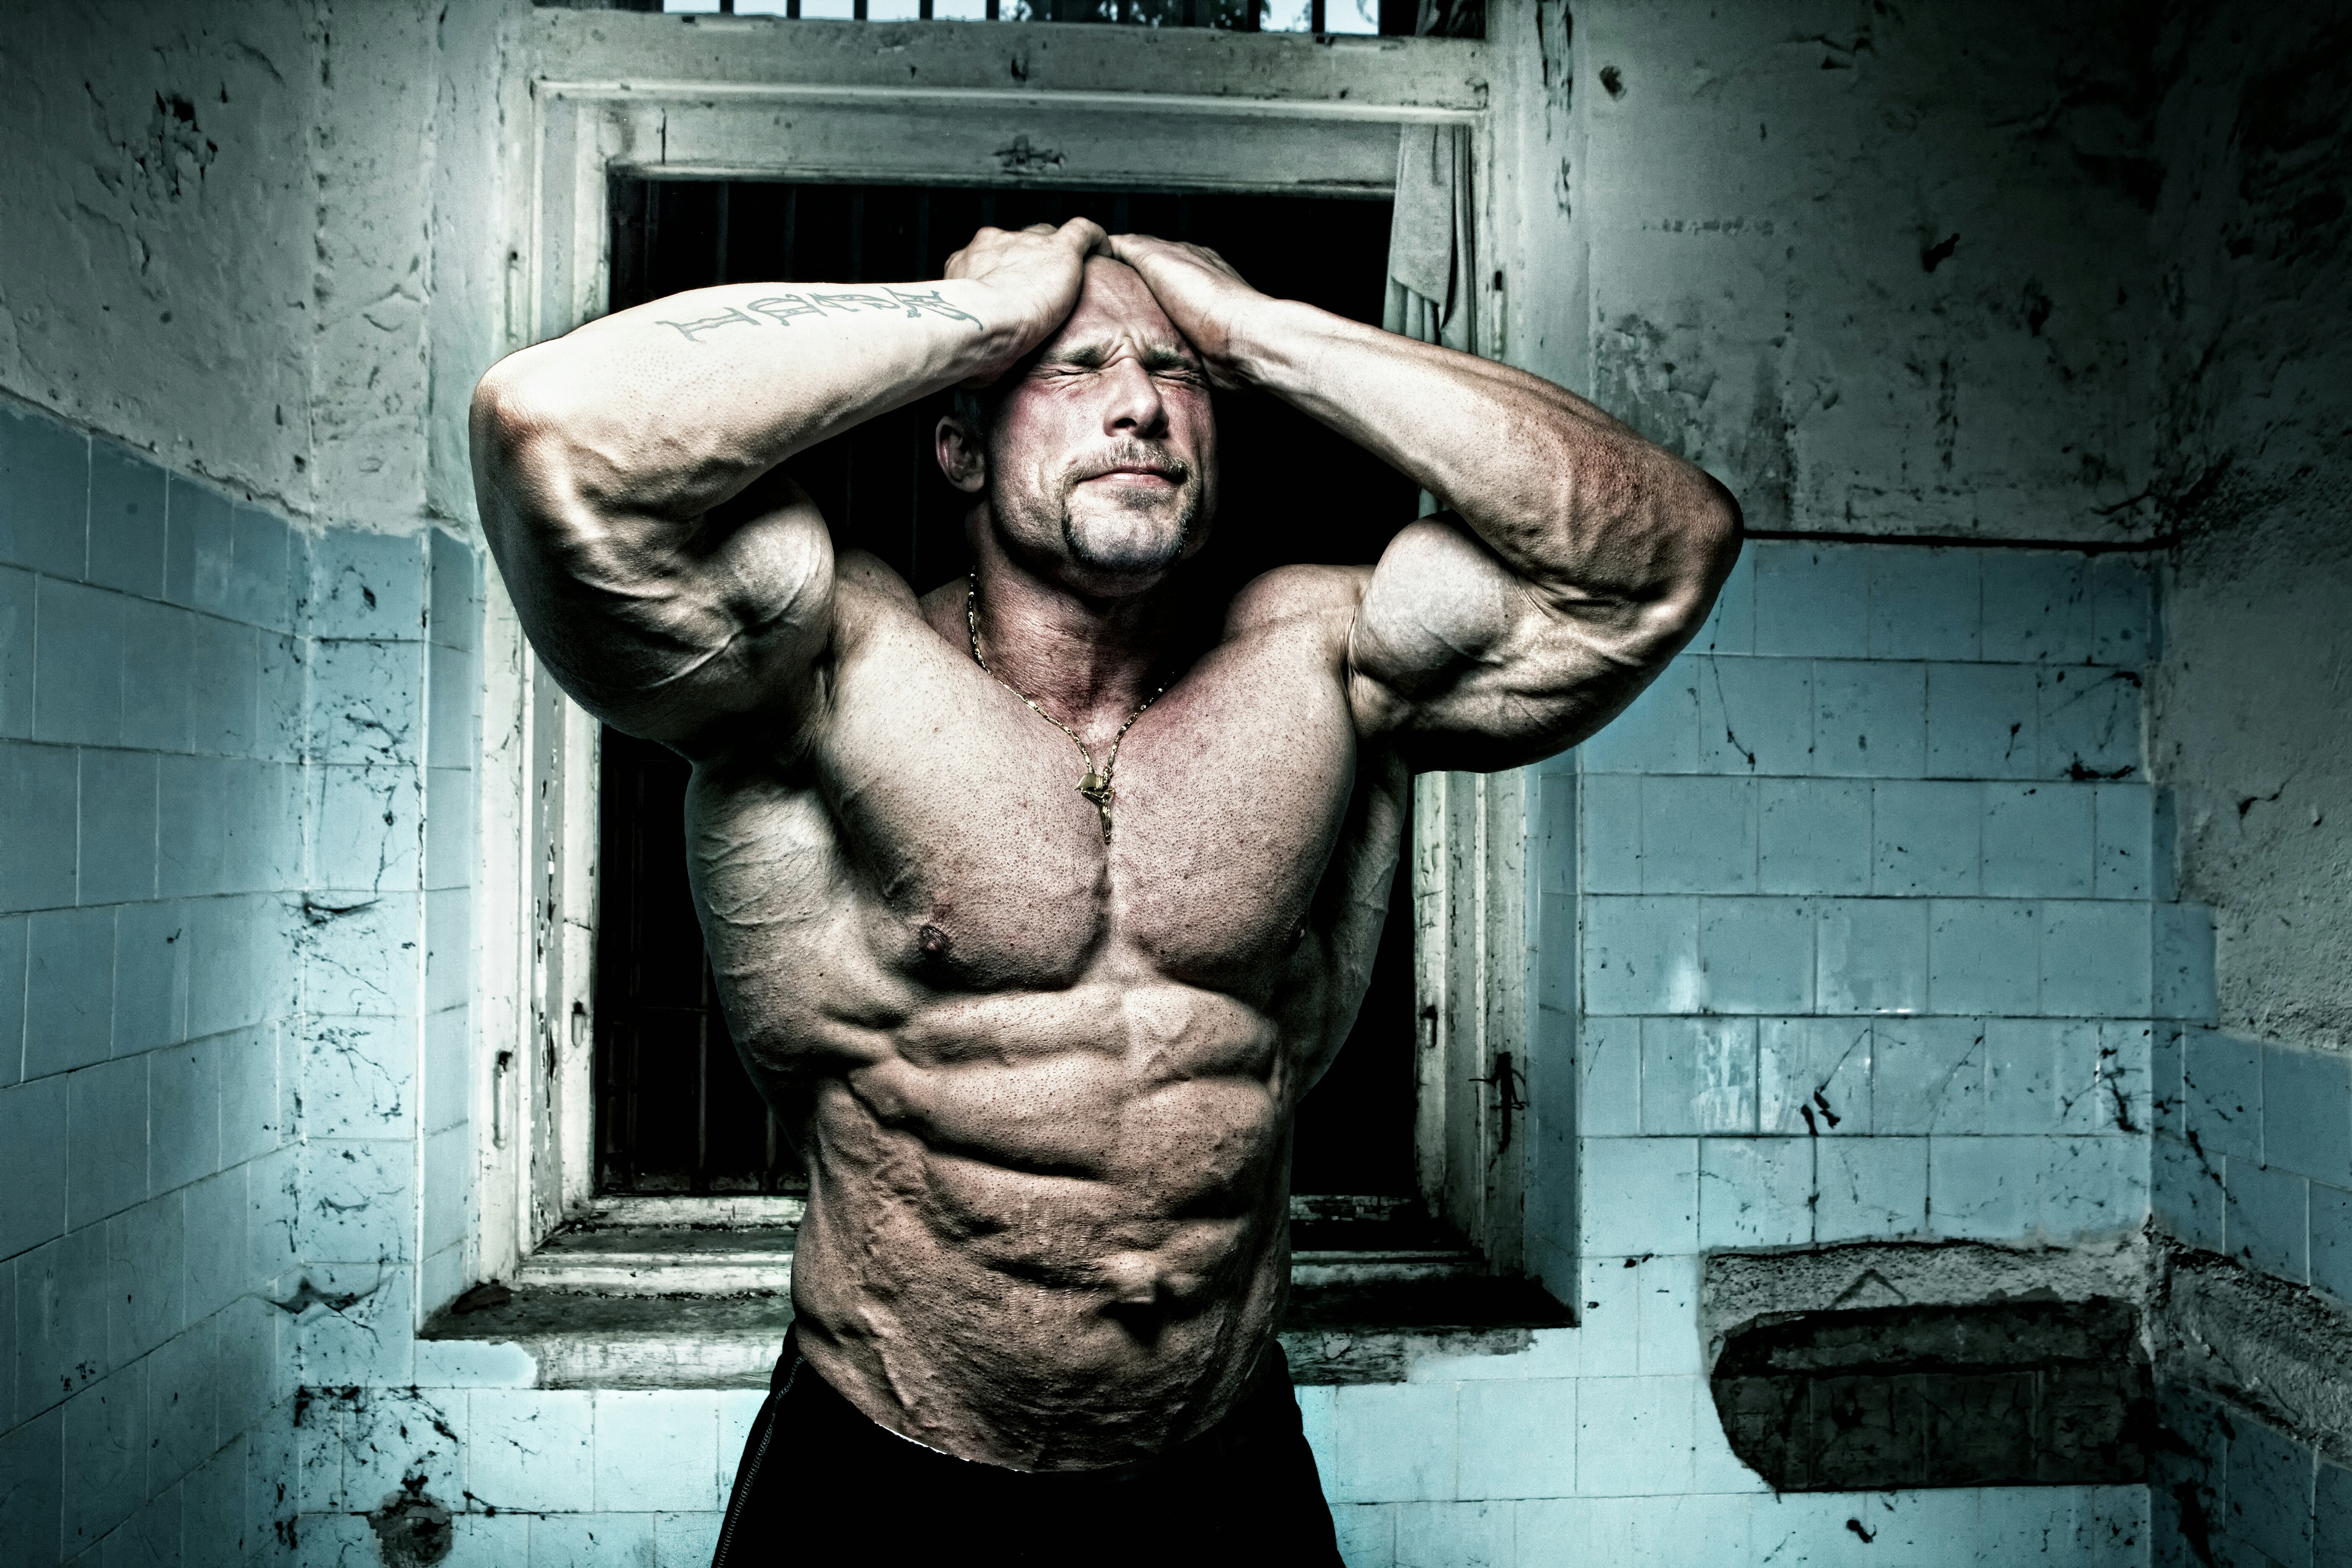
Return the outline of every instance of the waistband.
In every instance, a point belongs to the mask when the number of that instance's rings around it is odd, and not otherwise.
[[[1238,1445],[1254,1442],[1271,1425],[1295,1431],[1299,1419],[1286,1358],[1277,1340],[1268,1337],[1234,1407],[1212,1427],[1154,1456],[1113,1466],[1076,1470],[1029,1471],[964,1458],[936,1448],[875,1422],[837,1390],[800,1352],[796,1325],[788,1331],[771,1383],[771,1402],[780,1405],[789,1397],[806,1416],[820,1420],[837,1439],[862,1444],[917,1469],[950,1471],[963,1480],[984,1479],[1014,1489],[1077,1489],[1094,1484],[1132,1481],[1221,1456]]]

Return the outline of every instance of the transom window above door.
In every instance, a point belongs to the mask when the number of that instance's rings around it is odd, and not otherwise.
[[[1482,37],[1484,0],[663,0],[659,8],[667,13],[870,21],[952,20],[1103,23],[1160,27],[1203,27],[1225,30],[1306,33],[1319,35]]]

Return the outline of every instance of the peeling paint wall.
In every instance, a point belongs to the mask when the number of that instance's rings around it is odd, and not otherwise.
[[[2167,183],[2158,218],[2172,343],[2159,406],[2179,500],[2165,658],[2158,676],[2155,765],[2179,798],[2182,891],[2216,909],[2220,1024],[2256,1037],[2352,1050],[2352,223],[2343,170],[2352,159],[2352,20],[2339,5],[2299,13],[2292,24],[2268,8],[2228,6],[2168,39],[2176,78],[2158,121]]]
[[[472,984],[481,556],[472,539],[462,424],[466,393],[494,349],[504,265],[496,243],[500,27],[514,5],[319,5],[18,6],[0,41],[0,142],[10,148],[0,232],[0,1562],[305,1562],[299,1389],[414,1382],[413,1324],[475,1275]],[[383,1515],[387,1552],[430,1543],[433,1502],[389,1510],[406,1477],[395,1472],[359,1506]]]
[[[2116,5],[1900,6],[1860,2],[1703,6],[1651,1],[1573,7],[1576,93],[1587,124],[1586,166],[1563,180],[1558,199],[1580,205],[1591,255],[1593,382],[1599,402],[1717,472],[1741,499],[1751,527],[2103,541],[2145,537],[2159,525],[2146,494],[2157,468],[2158,433],[2142,416],[2146,342],[2160,316],[2146,228],[2158,182],[2145,138],[2156,100],[2145,9]]]
[[[47,0],[14,9],[0,47],[0,142],[42,155],[11,158],[0,254],[0,387],[185,470],[269,501],[289,517],[412,532],[427,518],[471,515],[462,438],[465,396],[492,353],[504,268],[494,238],[500,20],[528,6],[492,0],[461,6],[294,0],[195,6],[137,0],[86,6]]]

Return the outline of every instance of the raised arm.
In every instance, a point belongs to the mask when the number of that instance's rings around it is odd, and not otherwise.
[[[834,558],[824,519],[790,481],[759,482],[784,459],[845,428],[950,384],[987,380],[1011,365],[1066,318],[1076,299],[1084,259],[1101,230],[1081,220],[1015,233],[984,229],[950,261],[945,280],[900,285],[751,284],[697,289],[615,314],[506,358],[484,377],[472,402],[472,444],[478,502],[488,539],[538,656],[575,699],[618,728],[694,752],[722,721],[764,709],[794,724],[813,711],[815,668],[833,633]]]
[[[1360,730],[1391,738],[1413,769],[1498,769],[1546,756],[1584,738],[1622,709],[1698,628],[1738,551],[1739,509],[1710,477],[1559,387],[1523,372],[1256,293],[1210,251],[1125,235],[1107,246],[1136,268],[1222,383],[1263,385],[1410,475],[1450,509],[1401,531],[1370,575],[1349,636],[1350,697]]]

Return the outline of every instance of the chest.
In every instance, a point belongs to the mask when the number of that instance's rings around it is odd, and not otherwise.
[[[1313,901],[1345,818],[1354,776],[1354,735],[1341,684],[1303,639],[1271,634],[1215,647],[1143,713],[1121,741],[1111,781],[1112,834],[1106,844],[1097,806],[1076,787],[1089,767],[1076,744],[921,625],[911,622],[876,637],[843,668],[819,783],[845,871],[868,897],[877,947],[953,989],[1067,984],[1114,946],[1170,978],[1227,986],[1283,956],[1310,921]]]

